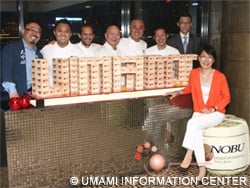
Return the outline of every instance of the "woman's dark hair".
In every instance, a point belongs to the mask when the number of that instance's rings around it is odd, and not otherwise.
[[[209,55],[213,56],[214,60],[215,60],[215,62],[217,57],[215,48],[210,45],[204,45],[201,49],[199,53],[199,56],[202,52],[203,51],[204,51]]]

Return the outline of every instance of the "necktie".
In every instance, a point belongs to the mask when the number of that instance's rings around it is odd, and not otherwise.
[[[186,54],[187,50],[188,43],[187,40],[187,36],[184,36],[183,39],[184,39],[183,44],[184,53]]]

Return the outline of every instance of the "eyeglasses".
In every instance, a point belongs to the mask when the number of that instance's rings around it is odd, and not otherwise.
[[[39,34],[41,34],[41,31],[38,31],[32,28],[25,28],[26,31],[27,29],[27,31]]]

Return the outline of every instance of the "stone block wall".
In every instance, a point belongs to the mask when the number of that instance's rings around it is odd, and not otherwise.
[[[217,49],[218,55],[218,61],[220,61],[219,67],[226,75],[228,80],[232,98],[229,107],[228,105],[227,113],[234,114],[243,118],[250,124],[250,1],[242,0],[244,1],[212,1],[211,6],[210,37],[210,43]]]

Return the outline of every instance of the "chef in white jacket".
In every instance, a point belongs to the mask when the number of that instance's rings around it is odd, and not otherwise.
[[[53,86],[53,58],[61,58],[76,57],[80,57],[84,56],[82,52],[73,44],[70,41],[71,35],[72,37],[71,24],[66,20],[61,20],[56,23],[54,33],[56,40],[56,42],[50,43],[46,45],[42,48],[41,52],[44,58],[48,61],[49,67],[49,82],[50,86]]]
[[[131,21],[130,28],[130,36],[127,38],[121,38],[121,39],[117,47],[121,53],[122,56],[131,56],[144,55],[145,51],[147,48],[147,43],[141,39],[144,33],[145,28],[144,27],[144,23],[142,20],[138,19],[135,19]]]
[[[120,40],[120,30],[118,26],[114,25],[109,25],[106,30],[105,35],[106,42],[98,49],[97,56],[101,57],[106,56],[116,56],[120,55],[120,51],[117,48],[117,46]]]
[[[101,46],[102,45],[93,42],[95,36],[94,31],[92,26],[88,25],[83,25],[81,28],[80,33],[78,33],[78,35],[81,40],[79,43],[75,44],[83,53],[85,57],[95,57],[98,50]]]
[[[179,50],[166,44],[168,36],[168,34],[164,28],[157,28],[154,32],[154,37],[153,37],[156,43],[157,44],[153,46],[148,48],[145,53],[145,55],[163,55],[161,56],[167,55],[171,55],[180,54]]]

